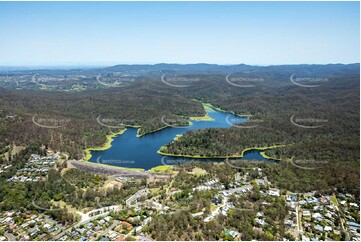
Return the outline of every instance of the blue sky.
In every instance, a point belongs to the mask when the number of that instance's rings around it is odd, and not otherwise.
[[[253,65],[351,63],[359,62],[360,50],[359,2],[0,2],[0,65],[95,65],[155,63],[206,63],[229,64],[245,63]]]

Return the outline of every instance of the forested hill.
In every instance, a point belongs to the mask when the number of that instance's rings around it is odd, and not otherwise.
[[[260,72],[276,72],[279,76],[279,74],[302,73],[306,72],[310,74],[314,74],[317,73],[318,75],[329,74],[334,74],[342,72],[347,72],[351,74],[355,74],[359,73],[359,63],[351,64],[339,64],[317,65],[308,65],[304,64],[300,65],[287,65],[255,66],[243,64],[233,65],[228,65],[206,64],[202,63],[196,64],[166,64],[162,64],[148,65],[118,65],[101,69],[100,70],[108,72],[120,72],[131,71],[152,72],[159,71],[157,72],[167,71],[182,72],[205,73],[216,73],[223,74],[233,72],[251,72],[255,71]]]
[[[79,67],[75,68],[67,67],[53,69],[50,67],[37,68],[33,69],[30,67],[4,67],[0,66],[0,73],[4,73],[8,74],[15,73],[49,73],[47,74],[56,73],[97,73],[104,72],[102,73],[115,72],[137,72],[141,73],[154,72],[164,72],[168,71],[179,72],[191,72],[200,74],[213,73],[226,74],[232,72],[251,72],[255,71],[260,72],[274,72],[287,74],[298,73],[311,73],[320,75],[325,74],[331,74],[347,72],[350,74],[355,74],[359,73],[360,63],[346,64],[333,64],[321,65],[317,64],[279,65],[259,66],[242,64],[228,65],[208,64],[204,63],[190,64],[173,64],[161,63],[152,65],[148,64],[129,64],[131,65],[123,64],[106,67],[92,67],[83,68]]]
[[[36,71],[17,72],[0,75],[0,121],[0,131],[1,149],[13,144],[24,145],[34,141],[57,150],[68,152],[71,158],[81,158],[85,148],[101,145],[106,141],[105,135],[115,130],[97,123],[98,117],[114,121],[106,124],[117,127],[121,124],[141,126],[141,135],[165,126],[161,121],[162,115],[187,116],[203,116],[204,112],[202,105],[192,99],[209,102],[218,107],[236,114],[249,114],[253,115],[248,125],[256,125],[256,128],[207,129],[188,133],[165,148],[167,152],[176,154],[213,156],[238,154],[246,147],[261,146],[277,144],[292,144],[284,148],[267,151],[268,155],[279,158],[312,160],[327,162],[326,170],[317,169],[311,177],[318,177],[323,186],[336,185],[343,187],[350,187],[355,191],[359,186],[359,165],[360,83],[359,64],[305,65],[269,66],[265,67],[241,65],[227,66],[200,64],[186,65],[160,64],[156,65],[123,65],[89,70],[65,71],[44,70],[35,82],[31,80]],[[49,129],[36,125],[32,119],[40,120],[44,126],[59,126],[59,128]],[[302,126],[322,125],[317,128],[302,128]],[[326,178],[337,177],[337,180],[331,179],[325,184]],[[102,74],[101,80],[97,79],[96,74]],[[291,117],[301,127],[291,122]]]

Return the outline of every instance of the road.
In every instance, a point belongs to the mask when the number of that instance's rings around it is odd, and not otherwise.
[[[100,236],[104,236],[111,230],[118,225],[120,221],[118,220],[114,220],[112,225],[108,227],[105,231],[100,234]]]

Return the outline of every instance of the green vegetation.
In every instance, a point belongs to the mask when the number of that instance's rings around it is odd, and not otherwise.
[[[65,161],[56,169],[50,169],[48,177],[45,181],[31,182],[8,182],[5,180],[14,175],[17,169],[23,168],[25,163],[29,158],[31,154],[36,153],[44,155],[45,151],[39,148],[39,144],[32,144],[24,150],[15,155],[12,160],[12,167],[8,172],[0,174],[0,210],[6,210],[19,209],[21,210],[28,209],[46,213],[52,216],[56,219],[64,223],[75,223],[76,217],[68,212],[68,207],[72,207],[77,209],[94,208],[125,203],[126,198],[145,187],[145,180],[138,180],[135,182],[125,182],[122,187],[118,187],[104,188],[103,185],[107,177],[75,169],[68,169],[62,172],[67,166]],[[59,206],[55,204],[63,204],[64,203],[68,206],[66,207]]]
[[[284,161],[313,160],[326,164],[314,170],[299,169],[288,162],[278,162],[273,178],[279,183],[289,179],[295,182],[294,189],[337,189],[359,194],[359,135],[360,85],[359,64],[352,65],[306,65],[255,67],[243,65],[235,66],[208,66],[206,72],[203,65],[178,66],[166,65],[139,67],[119,66],[106,69],[108,71],[124,71],[128,68],[135,68],[139,76],[126,87],[102,89],[93,85],[89,88],[77,93],[58,91],[36,91],[0,88],[2,112],[0,114],[0,139],[3,143],[0,148],[4,149],[14,144],[23,146],[35,141],[54,150],[68,153],[71,159],[81,159],[84,155],[84,150],[90,147],[97,147],[107,142],[106,136],[113,130],[97,123],[97,117],[111,120],[107,125],[118,125],[141,126],[139,136],[164,127],[161,118],[165,115],[172,117],[204,117],[204,108],[200,102],[210,103],[216,107],[238,115],[249,114],[253,116],[243,125],[258,126],[247,129],[234,127],[226,129],[205,129],[189,132],[163,148],[160,152],[197,157],[226,157],[240,154],[246,147],[266,147],[281,143],[286,146],[264,151],[263,155]],[[181,75],[196,76],[201,80],[190,88],[174,88],[163,84],[154,73],[164,70],[172,70]],[[225,75],[231,72],[264,79],[263,83],[257,83],[251,88],[239,88],[225,82]],[[316,88],[304,88],[290,83],[290,77],[294,72],[300,77],[323,77],[329,80]],[[35,114],[37,118],[60,120],[60,128],[48,129],[36,125],[31,121]],[[294,116],[303,125],[322,125],[318,128],[305,129],[292,124],[289,119]],[[323,120],[328,122],[316,123],[302,121],[302,119]],[[94,84],[95,80],[88,77],[84,80]],[[303,185],[299,182],[301,177],[305,180]],[[149,73],[137,68],[146,68]],[[44,125],[54,125],[50,121]],[[5,153],[2,160],[7,161]],[[257,120],[262,122],[252,123]]]
[[[151,172],[154,173],[164,173],[171,174],[173,171],[173,167],[168,165],[164,165],[162,166],[158,166],[151,168]]]
[[[99,151],[109,149],[113,140],[113,138],[124,133],[127,130],[125,129],[124,129],[117,132],[113,132],[106,136],[106,142],[103,146],[97,147],[92,147],[85,149],[85,155],[84,160],[87,161],[91,158],[91,151]]]

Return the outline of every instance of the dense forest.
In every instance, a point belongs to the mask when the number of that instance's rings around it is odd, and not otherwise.
[[[141,126],[139,133],[143,134],[164,127],[161,116],[204,116],[202,104],[192,99],[211,103],[215,106],[239,114],[252,114],[251,120],[244,125],[257,126],[249,129],[235,126],[228,129],[206,129],[189,132],[176,141],[164,146],[163,150],[168,153],[184,155],[218,156],[223,155],[230,156],[240,154],[245,147],[270,146],[281,143],[288,146],[266,151],[269,156],[295,162],[299,160],[314,160],[325,165],[313,171],[300,170],[290,166],[282,166],[286,170],[294,170],[291,176],[295,179],[305,174],[330,186],[342,187],[358,191],[359,185],[359,88],[360,80],[358,63],[350,65],[307,65],[256,67],[241,65],[236,66],[196,65],[117,66],[100,70],[104,72],[127,71],[138,78],[125,87],[105,87],[75,92],[33,90],[0,88],[0,135],[4,152],[14,143],[18,145],[25,145],[34,140],[50,148],[69,153],[70,158],[81,159],[85,148],[102,145],[105,141],[105,135],[126,125]],[[160,77],[163,73],[199,80],[188,87],[179,88],[163,83]],[[295,84],[289,79],[293,74],[305,78],[320,77],[328,80],[310,88]],[[227,78],[227,74],[236,77],[231,84]],[[45,70],[42,74],[49,74],[52,70]],[[89,70],[93,76],[98,70]],[[251,86],[243,87],[244,81]],[[301,128],[303,127],[320,126],[316,128]],[[41,126],[48,126],[57,128],[45,128]],[[292,123],[295,119],[299,126]],[[253,82],[249,80],[262,80]]]

